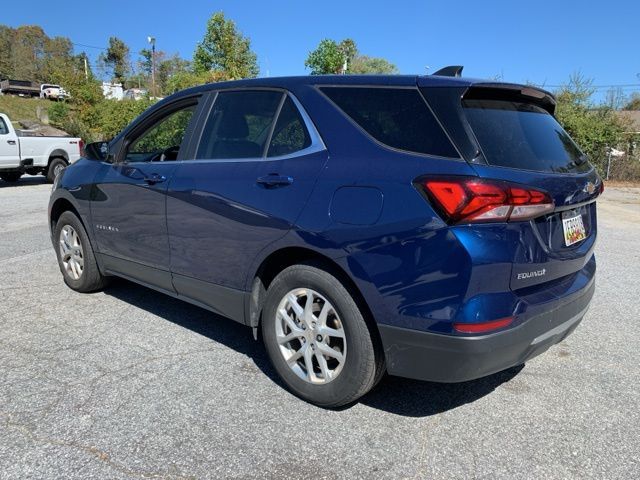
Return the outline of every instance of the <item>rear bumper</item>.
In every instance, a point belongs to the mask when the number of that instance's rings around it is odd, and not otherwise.
[[[545,351],[551,346],[558,343],[568,336],[579,324],[587,310],[595,289],[595,283],[593,277],[588,285],[567,299],[560,300],[550,309],[531,318],[513,328],[484,336],[454,336],[414,330],[386,325],[378,325],[384,347],[389,374],[422,380],[450,383],[472,380],[521,364]]]

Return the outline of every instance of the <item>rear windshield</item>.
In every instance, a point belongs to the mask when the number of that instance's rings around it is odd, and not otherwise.
[[[397,149],[424,154],[445,157],[459,158],[458,154],[417,90],[412,89],[359,87],[326,87],[321,89],[336,105],[370,135],[383,144]]]
[[[492,165],[528,170],[563,173],[588,171],[591,167],[575,143],[554,118],[545,110],[535,105],[514,101],[482,99],[467,99],[462,102],[467,117],[488,163]]]

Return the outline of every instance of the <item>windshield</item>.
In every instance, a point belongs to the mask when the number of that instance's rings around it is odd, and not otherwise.
[[[563,173],[588,171],[591,167],[583,154],[568,134],[547,111],[535,105],[516,101],[484,99],[465,99],[463,103],[464,110],[487,161],[491,165],[538,171]]]

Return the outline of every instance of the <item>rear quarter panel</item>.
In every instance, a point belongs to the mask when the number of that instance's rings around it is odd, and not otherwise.
[[[294,92],[314,121],[329,151],[329,158],[308,201],[295,226],[288,235],[262,252],[255,266],[272,251],[287,246],[303,246],[337,261],[361,290],[378,323],[393,323],[397,316],[397,311],[417,302],[434,301],[456,295],[453,285],[458,281],[463,285],[467,283],[469,273],[457,263],[468,258],[453,234],[412,183],[416,178],[424,174],[475,175],[470,166],[463,159],[447,159],[400,152],[381,146],[358,128],[314,88],[306,86]],[[348,202],[343,196],[344,189],[349,189]],[[427,283],[431,288],[429,296],[424,293]],[[340,203],[338,213],[334,204],[337,198]],[[252,279],[251,275],[247,280],[247,289]],[[412,266],[411,271],[406,270],[407,264]]]

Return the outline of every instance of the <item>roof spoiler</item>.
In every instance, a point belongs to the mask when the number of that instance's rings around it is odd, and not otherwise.
[[[524,85],[495,82],[481,82],[472,84],[463,97],[470,99],[485,99],[489,98],[499,100],[501,99],[522,101],[535,104],[543,108],[553,115],[555,111],[556,101],[554,95],[549,92],[538,87]]]
[[[447,66],[440,69],[433,73],[432,75],[438,76],[455,77],[461,77],[461,74],[464,67],[460,65],[455,65],[453,66]]]

